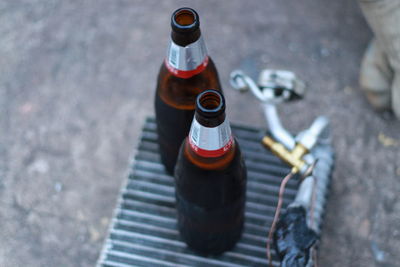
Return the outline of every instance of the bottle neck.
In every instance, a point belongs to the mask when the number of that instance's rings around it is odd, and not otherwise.
[[[185,46],[179,45],[172,39],[171,40],[167,51],[167,55],[165,60],[165,64],[169,72],[178,77],[186,79],[198,74],[202,72],[207,66],[209,60],[207,51],[205,43],[201,35],[197,40]]]
[[[189,134],[188,140],[191,150],[199,156],[205,158],[216,158],[221,157],[231,150],[234,144],[234,139],[232,135],[230,126],[228,120],[225,120],[220,124],[214,127],[208,127],[201,125],[195,117],[192,124]]]

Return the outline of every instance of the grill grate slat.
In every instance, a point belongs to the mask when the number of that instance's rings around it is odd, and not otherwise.
[[[109,233],[98,261],[98,267],[166,266],[213,266],[217,267],[260,266],[267,266],[266,247],[268,229],[273,219],[281,179],[291,170],[283,162],[261,146],[260,141],[263,135],[263,130],[242,126],[232,125],[232,131],[240,144],[248,170],[248,178],[246,208],[246,220],[243,234],[241,239],[232,251],[227,252],[217,257],[202,257],[191,251],[180,238],[176,227],[175,192],[173,178],[166,174],[158,153],[156,127],[154,118],[149,118],[144,125],[137,153],[132,166],[126,185],[122,190]],[[330,146],[326,150],[318,149],[321,167],[330,172],[333,164],[333,156]],[[284,209],[295,197],[298,185],[298,177],[294,177],[287,185],[284,198]],[[320,215],[315,221],[322,221],[323,210],[325,201],[315,206],[316,214]],[[320,192],[328,193],[327,185],[319,185]],[[274,251],[271,251],[274,257],[273,266],[280,266],[276,260]]]

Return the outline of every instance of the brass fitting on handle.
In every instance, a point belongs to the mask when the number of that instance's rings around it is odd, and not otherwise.
[[[303,156],[309,152],[307,148],[306,148],[301,144],[297,142],[292,152],[287,149],[280,143],[274,140],[270,136],[265,136],[262,140],[262,144],[266,147],[271,150],[271,152],[277,156],[292,167],[291,173],[297,173],[301,171],[305,171],[309,165],[303,160]]]

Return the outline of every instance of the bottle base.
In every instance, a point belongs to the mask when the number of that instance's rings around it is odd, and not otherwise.
[[[235,227],[220,232],[201,230],[197,230],[191,227],[190,226],[190,222],[184,218],[181,214],[178,218],[178,227],[181,237],[190,249],[202,256],[216,256],[221,254],[232,249],[236,244],[240,238],[244,227],[244,222],[243,218]]]
[[[161,153],[161,163],[163,164],[165,171],[168,175],[173,176],[176,162],[176,157],[174,157],[174,152],[169,149],[164,148],[160,143],[159,145],[159,149],[162,151],[170,151],[169,155],[164,155],[167,153]]]

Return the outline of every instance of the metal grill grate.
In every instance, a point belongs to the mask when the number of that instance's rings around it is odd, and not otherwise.
[[[98,262],[98,267],[165,266],[224,266],[228,267],[249,266],[267,266],[266,249],[267,234],[274,215],[279,187],[281,180],[290,170],[282,161],[263,148],[259,143],[265,131],[253,128],[232,125],[232,130],[240,145],[245,158],[248,174],[246,211],[245,215],[246,219],[243,235],[233,250],[216,257],[202,257],[192,252],[180,238],[176,225],[176,216],[173,177],[166,175],[158,153],[156,127],[154,119],[150,117],[145,123],[140,143],[126,186],[123,188],[110,230]],[[294,177],[286,186],[284,201],[284,208],[294,199],[298,184],[298,178]],[[329,145],[324,153],[322,149],[322,162],[326,157],[325,165],[329,174],[333,163],[333,155]],[[324,193],[316,211],[317,221],[321,220],[325,198],[326,187]],[[274,260],[274,266],[279,266],[278,262]]]

